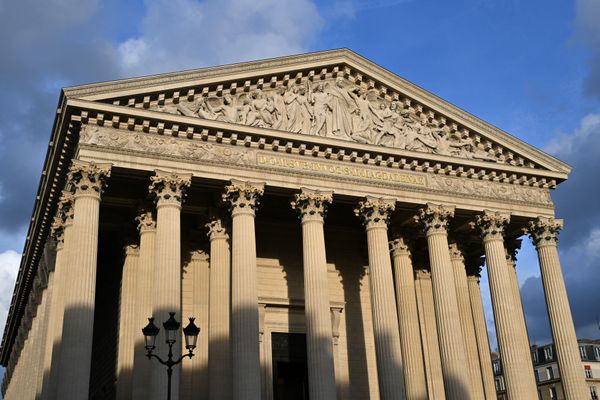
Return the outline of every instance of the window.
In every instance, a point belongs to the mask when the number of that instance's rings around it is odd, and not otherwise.
[[[600,361],[600,347],[596,347],[594,348],[596,359]]]
[[[555,387],[550,387],[549,391],[550,393],[550,399],[553,400],[557,400],[557,393]]]
[[[579,346],[579,349],[580,355],[582,359],[586,359],[587,358],[587,354],[586,347],[584,346]]]
[[[494,360],[493,362],[493,366],[494,374],[500,374],[500,362],[498,360]]]
[[[536,382],[540,382],[539,370],[535,369],[534,371]]]
[[[546,360],[552,360],[553,356],[552,347],[548,346],[550,347],[545,347],[543,351],[544,351],[544,356]]]
[[[591,399],[594,400],[598,400],[597,390],[595,386],[591,386],[590,389]]]
[[[592,370],[591,369],[590,365],[585,365],[584,367],[585,373],[585,377],[588,378],[593,378]]]
[[[552,367],[547,367],[546,369],[548,378],[549,380],[554,379],[554,375]]]
[[[538,355],[537,350],[533,352],[532,353],[532,359],[534,364],[537,364],[538,362]]]

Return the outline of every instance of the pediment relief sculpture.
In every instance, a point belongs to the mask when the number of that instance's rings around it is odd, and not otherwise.
[[[196,97],[191,101],[182,99],[177,103],[154,106],[154,110],[188,116],[309,135],[315,135],[418,152],[498,162],[505,162],[504,157],[491,152],[466,129],[459,129],[456,124],[446,122],[445,118],[438,117],[432,112],[424,112],[420,106],[413,106],[409,100],[401,101],[388,98],[375,89],[369,89],[341,77],[317,81],[306,80],[300,84],[289,81],[287,85],[265,89],[258,88],[237,94],[231,93],[218,95],[209,93]]]

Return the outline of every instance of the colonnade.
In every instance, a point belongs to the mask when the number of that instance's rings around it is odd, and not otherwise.
[[[429,269],[415,275],[410,236],[388,236],[389,220],[397,203],[392,199],[369,197],[357,202],[356,213],[364,225],[368,250],[369,282],[379,393],[381,399],[495,399],[488,339],[478,281],[478,266],[468,258],[450,229],[455,207],[429,203],[416,211],[415,221],[426,236]],[[261,382],[255,217],[264,188],[264,183],[233,180],[224,189],[223,200],[230,208],[230,230],[223,219],[215,218],[207,225],[210,248],[209,340],[217,344],[208,351],[208,399],[255,400],[261,398]],[[43,357],[44,378],[39,389],[43,399],[84,399],[88,398],[93,330],[100,199],[111,165],[74,161],[69,176],[71,191],[65,194],[57,225],[59,245],[53,280],[57,294],[45,299],[48,331],[53,344]],[[133,351],[119,348],[118,369],[134,371],[118,378],[118,398],[165,399],[165,372],[143,358],[143,347],[138,329],[147,315],[153,314],[159,322],[165,320],[169,311],[181,312],[181,206],[192,175],[157,170],[151,180],[150,191],[156,198],[156,213],[144,209],[138,216],[140,246],[129,248],[123,274],[121,313],[135,323],[120,325],[119,344],[129,346]],[[336,388],[327,271],[324,227],[327,208],[333,201],[333,192],[299,188],[291,204],[298,212],[302,229],[309,396],[311,400],[330,400],[336,397]],[[488,270],[493,308],[508,398],[512,400],[538,398],[530,357],[527,334],[515,277],[513,258],[508,258],[503,234],[511,216],[493,211],[486,211],[473,217],[472,227],[480,235]],[[567,399],[583,399],[587,396],[572,319],[557,252],[557,235],[562,223],[551,218],[537,218],[527,226],[538,252],[551,325]],[[28,388],[9,386],[6,399],[20,398]],[[426,305],[421,279],[427,279],[433,302]],[[440,371],[442,387],[434,382],[431,371]],[[178,399],[178,385],[174,385],[173,399]]]

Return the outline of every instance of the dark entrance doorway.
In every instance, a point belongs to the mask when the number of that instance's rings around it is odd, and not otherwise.
[[[304,334],[278,333],[272,333],[272,354],[273,376],[273,386],[274,400],[305,400],[309,399],[308,392],[307,358],[306,353],[306,339]]]

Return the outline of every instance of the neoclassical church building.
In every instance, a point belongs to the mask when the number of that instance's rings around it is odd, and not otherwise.
[[[0,363],[7,368],[1,388],[4,399],[167,399],[167,368],[147,358],[142,330],[151,315],[160,329],[155,354],[166,357],[162,323],[172,311],[184,326],[192,316],[201,330],[194,356],[174,367],[171,399],[296,400],[369,399],[496,400],[490,352],[479,283],[480,268],[486,267],[507,395],[510,400],[532,400],[538,397],[518,283],[516,254],[522,240],[532,240],[537,250],[550,322],[566,399],[589,399],[557,249],[557,237],[563,221],[555,217],[550,191],[567,178],[571,167],[346,49],[336,50],[66,88],[61,92],[0,353]],[[174,355],[186,354],[182,335],[178,335]]]

